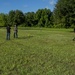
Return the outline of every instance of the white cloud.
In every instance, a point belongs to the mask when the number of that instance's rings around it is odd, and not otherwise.
[[[48,8],[50,7],[46,6],[47,9],[50,9]]]
[[[50,5],[54,5],[55,3],[55,1],[54,0],[50,0],[49,3]]]
[[[56,2],[55,0],[41,0],[44,2],[48,2],[50,5],[54,6]]]

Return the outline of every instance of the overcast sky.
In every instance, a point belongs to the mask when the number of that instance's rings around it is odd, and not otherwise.
[[[55,5],[57,1],[58,0],[0,0],[0,13],[9,13],[10,10],[18,10],[16,9],[20,10],[25,13],[28,12],[33,12],[31,11],[35,12],[39,9],[47,8],[51,10],[52,12],[53,10]]]

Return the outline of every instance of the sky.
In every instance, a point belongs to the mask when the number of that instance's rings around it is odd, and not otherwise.
[[[10,10],[20,10],[24,13],[29,12],[35,12],[39,9],[43,9],[46,8],[51,10],[52,12],[54,8],[57,1],[58,0],[0,0],[0,13],[9,13]]]

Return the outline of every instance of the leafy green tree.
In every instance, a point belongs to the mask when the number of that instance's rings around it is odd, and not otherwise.
[[[1,13],[0,16],[0,26],[6,26],[7,22],[7,19],[5,14]]]
[[[45,9],[47,8],[43,9],[38,9],[38,11],[34,13],[35,12],[28,12],[24,14],[22,11],[18,10],[12,10],[8,12],[10,13],[6,14],[0,14],[0,26],[3,25],[1,26],[11,25],[9,26],[14,26],[16,23],[16,25],[27,26],[32,27],[33,26],[46,27],[52,27],[53,23],[53,22],[52,18],[53,20],[52,12],[49,10],[51,9]]]
[[[19,25],[23,23],[25,18],[24,19],[24,15],[22,11],[18,10],[15,11],[14,20],[14,24]]]
[[[52,21],[51,23],[52,20],[51,19],[52,13],[51,15],[52,11],[51,13],[50,9],[45,9],[47,8],[43,9],[39,9],[36,13],[36,19],[38,23],[38,26],[45,27],[51,27]]]
[[[74,18],[75,14],[75,0],[58,0],[58,1],[54,10],[54,14],[55,18],[54,16],[55,24],[60,25],[62,26],[60,27],[67,27],[65,28],[71,27],[75,25],[75,16]]]
[[[9,12],[7,20],[9,25],[12,26],[16,24],[17,25],[19,25],[23,23],[24,21],[24,15],[22,11],[18,10],[13,10],[9,11]]]
[[[14,25],[14,20],[15,12],[16,11],[13,10],[9,11],[9,12],[8,16],[9,14],[8,19],[8,23],[10,26]]]
[[[25,20],[26,26],[29,26],[30,27],[35,25],[35,19],[34,21],[35,15],[35,13],[33,12],[29,12],[25,13]]]

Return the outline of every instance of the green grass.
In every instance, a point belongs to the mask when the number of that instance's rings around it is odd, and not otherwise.
[[[72,29],[57,29],[41,28],[19,28],[19,32],[18,33],[19,37],[18,39],[14,39],[13,36],[13,28],[11,31],[11,40],[6,41],[6,30],[1,28],[0,31],[0,75],[75,75],[75,41],[73,41],[74,36],[75,38],[75,33],[72,32]]]

